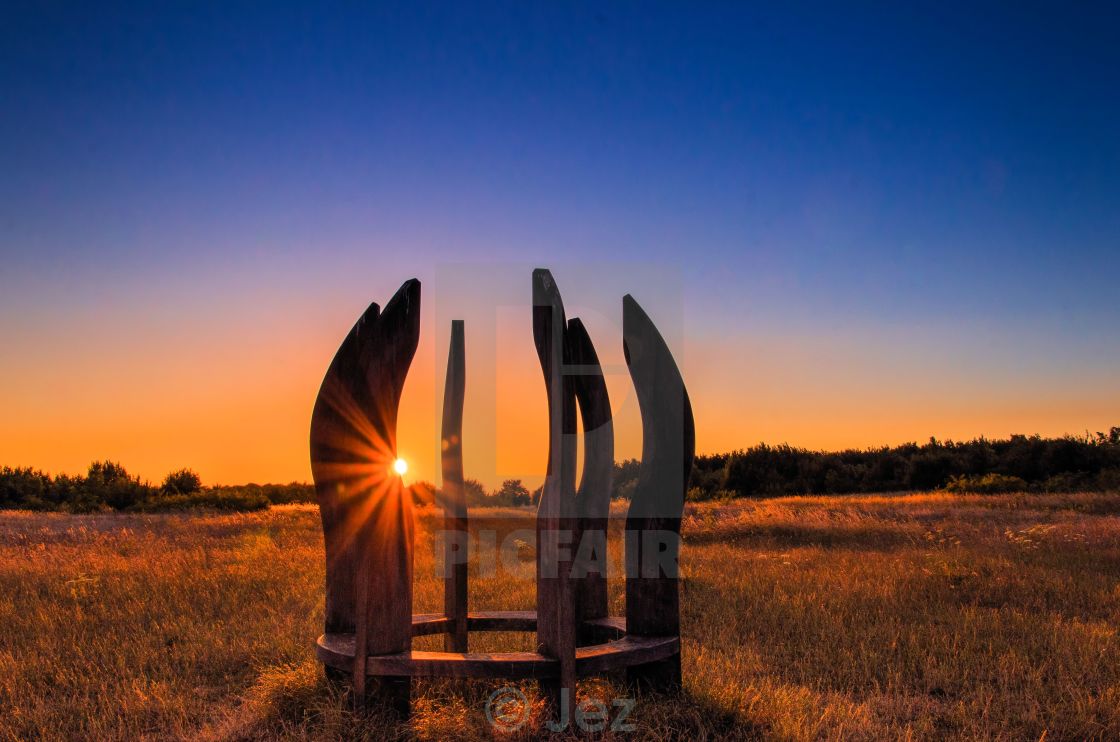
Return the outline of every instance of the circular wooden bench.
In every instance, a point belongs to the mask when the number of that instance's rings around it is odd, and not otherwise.
[[[443,533],[454,537],[444,540],[444,612],[412,615],[414,529],[411,493],[395,473],[397,405],[420,334],[420,284],[414,279],[406,282],[383,310],[372,303],[344,340],[326,373],[313,410],[310,435],[312,468],[323,524],[326,559],[325,633],[317,640],[316,654],[334,677],[349,677],[356,706],[374,697],[403,714],[409,713],[410,677],[536,679],[548,704],[557,709],[578,678],[623,668],[634,685],[666,692],[680,688],[679,533],[686,484],[694,453],[694,424],[688,396],[676,364],[655,325],[631,296],[622,298],[623,350],[642,416],[643,455],[625,524],[626,616],[609,616],[605,558],[614,462],[613,419],[603,371],[588,332],[578,318],[567,319],[558,289],[550,272],[538,268],[532,275],[533,335],[549,401],[549,458],[536,515],[536,611],[467,611],[469,521],[464,488],[462,425],[465,391],[464,322],[453,320],[445,385],[441,444]],[[469,631],[536,632],[536,651],[483,653],[468,651]],[[445,651],[412,650],[413,637],[443,634]],[[577,485],[577,440],[583,430],[583,469]]]
[[[412,650],[406,652],[368,656],[365,673],[370,676],[401,677],[498,678],[515,680],[557,678],[560,673],[560,661],[535,652],[455,652]],[[575,657],[576,675],[582,677],[670,658],[679,652],[680,645],[678,637],[630,637],[625,634],[625,617],[613,616],[585,622],[585,627],[606,640],[601,643],[576,648]],[[535,611],[483,611],[468,613],[469,631],[520,632],[535,632],[538,626]],[[346,672],[353,668],[356,642],[354,634],[322,634],[316,642],[317,658],[327,666]],[[446,633],[451,625],[451,620],[441,614],[414,614],[412,624],[413,637]]]

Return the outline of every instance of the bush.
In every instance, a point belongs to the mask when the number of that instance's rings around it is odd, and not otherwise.
[[[636,485],[640,470],[640,463],[638,459],[631,458],[624,461],[615,463],[612,481],[611,499],[625,499],[631,496]],[[694,477],[696,471],[694,467]]]
[[[468,478],[463,482],[465,500],[468,507],[487,505],[487,493],[483,484],[477,480]]]
[[[237,488],[227,487],[218,489],[205,489],[191,494],[157,494],[133,506],[131,510],[140,512],[175,511],[201,508],[228,511],[254,511],[266,509],[271,505],[263,493],[253,491],[247,488]]]
[[[169,473],[166,477],[160,488],[161,493],[166,494],[192,494],[200,491],[202,489],[200,476],[192,470],[185,468]]]
[[[1066,472],[1049,477],[1040,487],[1044,492],[1053,493],[1064,493],[1096,490],[1096,478],[1081,472]]]
[[[1109,468],[1101,471],[1097,476],[1095,489],[1102,491],[1120,491],[1120,468]],[[1118,428],[1113,428],[1111,431],[1116,432]]]
[[[953,477],[945,487],[947,491],[957,493],[993,494],[1013,492],[1022,492],[1028,489],[1027,482],[1020,477],[1008,476],[994,473],[990,473],[976,477],[967,477],[963,476]]]
[[[491,504],[495,505],[518,506],[530,504],[531,498],[529,490],[525,487],[520,479],[510,479],[504,481],[500,489],[490,498]]]
[[[107,460],[90,463],[84,487],[84,495],[77,504],[84,507],[87,503],[91,506],[104,505],[117,510],[129,508],[151,497],[154,493],[153,488],[146,483],[141,483],[138,477],[130,476],[123,466],[116,462]]]
[[[725,502],[737,498],[738,494],[733,491],[725,489],[705,490],[699,487],[692,487],[687,490],[685,498],[686,502],[716,501]]]
[[[442,490],[438,489],[433,483],[423,480],[419,480],[408,485],[407,490],[411,493],[413,505],[417,507],[424,507],[430,505],[437,505],[442,509],[445,505]]]
[[[637,483],[637,479],[633,479],[625,482],[613,489],[612,495],[612,499],[631,500],[635,491]]]
[[[276,505],[298,503],[316,503],[316,496],[314,484],[292,482],[287,484],[272,484],[258,485],[254,483],[238,486],[224,486],[219,489],[226,491],[240,491],[262,496],[270,503]]]
[[[108,506],[97,492],[89,488],[86,478],[79,476],[58,475],[53,482],[49,494],[52,509],[73,512],[92,512],[108,510]]]
[[[315,503],[317,501],[315,488],[313,484],[297,482],[291,482],[284,485],[264,485],[264,493],[271,504]]]
[[[49,475],[31,468],[12,468],[6,466],[0,469],[0,507],[7,508],[49,509],[49,495],[52,483]],[[40,504],[44,507],[33,507],[30,503]]]

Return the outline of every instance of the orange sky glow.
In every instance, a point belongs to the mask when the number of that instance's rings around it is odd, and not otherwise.
[[[331,302],[299,304],[282,311],[282,304],[248,296],[213,310],[212,316],[176,316],[174,304],[143,315],[110,306],[98,308],[75,325],[57,317],[43,334],[23,336],[19,353],[6,359],[0,384],[5,415],[0,430],[1,463],[69,473],[82,473],[92,459],[111,458],[154,483],[174,468],[192,467],[209,483],[309,481],[308,426],[318,385],[339,342],[364,305],[355,294]],[[699,453],[721,452],[765,442],[834,449],[949,438],[997,437],[1019,432],[1053,435],[1104,429],[1120,420],[1120,407],[1107,374],[1081,376],[1078,384],[1056,383],[1053,370],[1023,369],[1013,377],[991,359],[938,354],[938,342],[951,343],[951,333],[860,330],[846,334],[744,332],[728,343],[709,331],[689,332],[688,321],[673,323],[674,303],[653,300],[651,311],[680,362],[695,408]],[[542,480],[547,452],[546,398],[533,344],[527,295],[520,304],[465,305],[467,372],[464,447],[466,474],[494,488],[505,478],[519,478],[534,487]],[[438,481],[439,417],[450,320],[457,300],[426,297],[421,340],[404,389],[398,427],[398,454],[408,462],[406,481]],[[570,297],[569,316],[582,316],[603,360],[616,421],[616,459],[641,456],[640,418],[622,355],[616,287],[566,287],[560,274],[561,288]],[[372,295],[384,302],[396,287],[387,282]],[[527,294],[527,272],[520,287]]]

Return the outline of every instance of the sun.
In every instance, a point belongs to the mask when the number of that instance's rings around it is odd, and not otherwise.
[[[402,476],[406,473],[408,469],[408,465],[406,461],[401,458],[397,458],[393,464],[393,469],[397,474]]]

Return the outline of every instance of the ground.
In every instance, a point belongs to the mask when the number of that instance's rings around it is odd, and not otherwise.
[[[960,496],[922,494],[884,497],[787,498],[690,506],[685,516],[683,558],[684,694],[680,699],[639,698],[630,719],[637,728],[618,739],[1120,739],[1120,494]],[[344,695],[324,681],[311,649],[322,622],[323,554],[315,508],[290,505],[255,514],[121,515],[0,514],[0,738],[234,739],[491,737],[482,708],[497,683],[417,682],[414,720],[403,728],[349,714]],[[520,543],[497,575],[472,579],[471,609],[532,608],[532,545]],[[416,612],[438,610],[441,595],[432,560],[433,510],[421,510],[416,572]],[[531,635],[472,635],[472,649],[531,648]],[[623,686],[602,680],[581,685],[581,697],[626,696]],[[531,525],[528,511],[478,511],[496,522]],[[620,580],[611,580],[613,610],[622,613]]]

